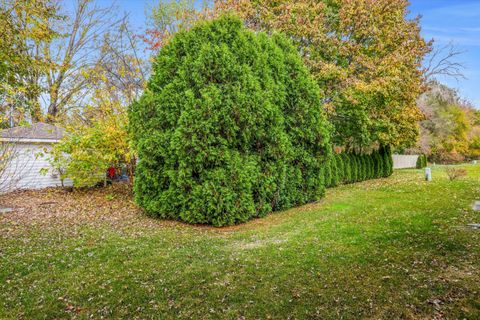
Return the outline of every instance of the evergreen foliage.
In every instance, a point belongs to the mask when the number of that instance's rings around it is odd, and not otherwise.
[[[422,154],[420,155],[419,155],[417,159],[416,166],[417,169],[421,169],[425,168],[428,164],[427,163],[427,159],[426,155]]]
[[[369,154],[371,155],[368,155],[368,164],[369,172],[368,179],[375,179],[375,162],[373,158],[373,155]]]
[[[362,181],[364,181],[368,179],[367,174],[367,159],[366,161],[367,156],[366,155],[362,155],[360,156],[361,168],[361,177]]]
[[[393,169],[390,147],[383,147],[369,154],[344,153],[332,155],[330,142],[331,128],[322,109],[320,91],[291,42],[282,35],[248,31],[239,19],[229,16],[224,16],[216,20],[200,23],[189,31],[181,31],[160,51],[153,66],[153,72],[143,97],[129,109],[130,129],[139,160],[136,170],[134,189],[136,202],[149,213],[159,217],[176,219],[191,223],[204,223],[218,226],[234,224],[265,215],[270,211],[284,209],[318,199],[325,193],[325,187],[389,176]]]
[[[345,183],[345,172],[343,156],[340,154],[336,154],[334,155],[337,168],[337,174],[338,178],[337,180],[337,184],[340,184]]]
[[[353,182],[352,177],[353,165],[350,157],[348,153],[342,153],[343,162],[344,168],[344,183],[351,183]]]
[[[339,176],[337,162],[337,157],[332,155],[330,164],[332,176],[330,185],[328,186],[333,187],[334,187],[338,185],[339,180]]]
[[[375,178],[379,178],[382,177],[383,173],[383,158],[378,150],[373,152],[374,166],[374,176]]]
[[[389,147],[381,147],[378,151],[374,151],[370,154],[343,153],[337,154],[333,158],[335,159],[336,175],[338,178],[338,184],[345,184],[390,176],[393,172],[393,161]]]
[[[320,90],[304,65],[296,49],[286,37],[276,34],[271,36],[247,30],[239,19],[228,15],[213,21],[200,23],[189,31],[179,32],[159,53],[153,66],[153,71],[146,90],[140,101],[132,105],[129,111],[130,129],[139,160],[134,181],[135,201],[149,213],[159,217],[176,219],[191,223],[204,223],[219,226],[243,222],[255,217],[263,216],[273,210],[283,209],[315,200],[324,193],[325,162],[331,152],[330,127],[322,110]]]
[[[325,162],[324,169],[324,175],[325,179],[324,184],[327,188],[332,186],[332,171],[331,164],[332,162],[331,157]]]
[[[393,162],[391,152],[391,150],[389,146],[385,146],[380,148],[381,157],[382,157],[383,166],[382,177],[386,177],[390,176],[393,172]]]

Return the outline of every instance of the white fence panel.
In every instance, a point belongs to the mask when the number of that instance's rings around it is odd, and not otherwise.
[[[417,155],[398,155],[394,154],[393,156],[392,154],[393,160],[393,168],[395,169],[414,168],[416,167],[416,163],[419,156]]]

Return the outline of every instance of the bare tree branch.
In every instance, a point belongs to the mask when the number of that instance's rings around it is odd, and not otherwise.
[[[427,59],[426,67],[424,71],[425,80],[430,81],[439,76],[444,76],[451,77],[457,80],[466,79],[466,77],[463,72],[464,72],[465,66],[460,62],[456,61],[457,58],[466,52],[465,50],[460,50],[455,47],[452,42],[451,42],[442,47],[435,48],[431,53]]]

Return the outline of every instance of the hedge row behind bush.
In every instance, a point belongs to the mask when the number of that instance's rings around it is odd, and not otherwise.
[[[393,172],[393,161],[390,149],[389,147],[383,147],[369,154],[344,153],[336,154],[326,163],[326,167],[324,171],[325,175],[325,185],[328,187],[334,187],[339,184],[348,184],[373,179],[381,178],[390,176]]]

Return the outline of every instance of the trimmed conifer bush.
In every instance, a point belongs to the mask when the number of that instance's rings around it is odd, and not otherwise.
[[[345,183],[345,169],[343,161],[343,157],[342,154],[335,154],[334,156],[336,160],[335,160],[337,168],[337,174],[338,178],[336,183],[341,184]]]
[[[391,175],[393,172],[393,162],[391,152],[391,150],[389,146],[385,146],[380,149],[380,152],[383,159],[383,177],[387,177]]]
[[[344,167],[344,183],[351,183],[353,182],[352,177],[353,165],[350,157],[348,153],[341,153]]]
[[[338,174],[337,157],[332,155],[330,164],[332,177],[330,185],[330,187],[334,187],[338,185],[339,178]]]
[[[362,181],[361,178],[361,165],[359,155],[358,155],[354,153],[352,154],[353,156],[355,168],[355,182],[359,182]]]
[[[422,158],[423,156],[424,155],[420,154],[417,159],[416,164],[416,169],[422,169],[423,167],[423,160]]]
[[[368,168],[369,172],[368,179],[374,179],[375,177],[375,172],[374,159],[372,154],[368,155]]]
[[[362,181],[364,181],[368,179],[367,168],[367,159],[368,155],[360,155],[361,167],[361,177]]]
[[[428,164],[427,163],[427,158],[425,154],[420,154],[417,159],[416,166],[417,169],[421,169],[425,168]]]
[[[388,160],[388,165],[389,169],[388,176],[391,176],[393,173],[393,163],[392,150],[390,146],[387,146],[386,148]]]
[[[322,110],[320,91],[316,83],[311,77],[296,49],[286,37],[276,34],[272,36],[247,30],[239,18],[224,16],[214,21],[201,23],[190,30],[177,33],[170,43],[162,48],[153,65],[153,71],[144,94],[129,110],[130,128],[139,159],[134,182],[135,201],[148,212],[159,217],[176,219],[191,223],[203,223],[218,226],[233,224],[264,215],[273,210],[283,209],[315,200],[324,193],[324,176],[321,170],[332,149],[329,141],[330,127]]]
[[[333,157],[329,157],[324,166],[324,175],[325,179],[324,183],[327,188],[332,186],[332,170],[331,165],[332,161],[331,158]]]
[[[351,178],[350,183],[354,183],[358,181],[357,180],[358,167],[355,155],[356,154],[350,153],[348,155],[350,159],[351,171]]]

